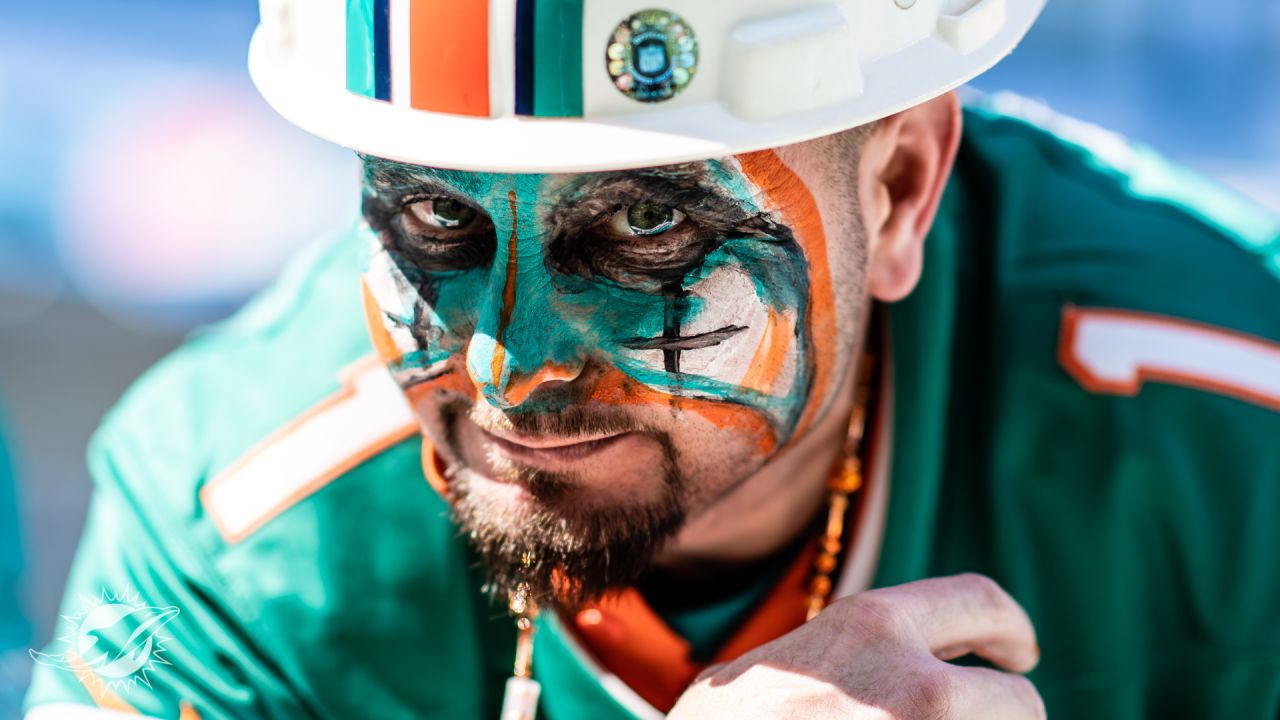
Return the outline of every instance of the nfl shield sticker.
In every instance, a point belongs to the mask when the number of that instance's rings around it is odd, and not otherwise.
[[[680,16],[667,11],[652,9],[633,14],[617,26],[606,49],[606,66],[615,86],[625,95],[641,102],[658,102],[670,99],[682,91],[695,75],[698,61],[698,47],[694,32]]]

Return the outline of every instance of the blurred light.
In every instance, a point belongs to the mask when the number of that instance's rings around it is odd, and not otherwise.
[[[63,280],[51,259],[47,246],[33,241],[28,226],[30,217],[14,211],[10,203],[0,202],[0,327],[22,324],[42,314],[59,296],[63,287]],[[0,62],[0,138],[16,131],[13,112],[15,105],[6,66]],[[0,194],[4,193],[8,184],[4,174],[0,174]]]
[[[167,322],[169,318],[208,319],[227,310],[269,281],[293,250],[349,224],[358,207],[358,162],[352,153],[307,136],[279,119],[244,84],[205,74],[174,72],[153,74],[89,122],[76,142],[54,204],[59,247],[71,284],[108,315],[136,322]]]

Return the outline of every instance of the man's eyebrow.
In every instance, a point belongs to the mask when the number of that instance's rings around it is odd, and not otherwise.
[[[633,183],[641,186],[663,184],[693,189],[699,188],[707,192],[715,192],[716,188],[712,182],[707,168],[701,163],[686,163],[677,165],[608,172],[585,174],[569,185],[580,193],[599,189],[619,184]]]
[[[725,218],[752,214],[751,210],[744,206],[744,199],[734,192],[701,162],[681,165],[584,175],[571,181],[560,191],[558,199],[543,216],[549,229],[562,228],[589,221],[628,202],[646,201]]]
[[[416,197],[435,196],[450,197],[469,204],[473,202],[464,192],[435,169],[369,156],[359,155],[363,162],[362,175],[363,185],[361,205],[361,213],[373,228],[381,230],[388,226],[394,215],[402,209],[403,205]]]
[[[402,163],[377,157],[360,155],[363,165],[363,177],[366,187],[376,192],[400,190],[425,187],[434,188],[451,188],[452,185],[439,176],[438,172],[430,168]]]

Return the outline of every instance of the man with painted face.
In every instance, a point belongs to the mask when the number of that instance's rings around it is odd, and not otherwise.
[[[363,217],[344,239],[306,253],[264,297],[155,368],[111,415],[90,452],[98,488],[64,611],[74,621],[87,614],[74,597],[130,591],[137,609],[47,652],[29,699],[29,718],[61,717],[83,704],[165,717],[597,718],[1040,718],[1276,717],[1280,699],[1280,566],[1270,558],[1280,497],[1280,221],[1126,143],[1005,96],[961,107],[952,89],[1006,55],[1039,13],[1040,0],[688,3],[659,10],[605,2],[526,0],[506,4],[348,0],[347,4],[267,1],[250,58],[255,81],[278,110],[307,129],[361,152]]]

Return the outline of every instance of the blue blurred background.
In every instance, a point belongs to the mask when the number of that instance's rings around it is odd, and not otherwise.
[[[305,136],[275,117],[255,95],[244,69],[245,48],[258,14],[253,0],[7,0],[0,4],[0,433],[6,430],[15,482],[7,482],[5,452],[0,448],[0,617],[0,664],[0,718],[8,716],[24,671],[25,647],[46,641],[55,624],[58,599],[85,512],[90,484],[83,463],[85,441],[103,413],[137,374],[178,343],[192,326],[224,316],[270,279],[291,251],[341,226],[356,212],[356,162],[351,154]],[[1132,136],[1274,209],[1280,209],[1280,2],[1260,0],[1050,0],[1046,15],[1015,54],[977,83],[978,89],[1019,91],[1063,112]],[[25,609],[26,625],[12,621],[14,601]]]

